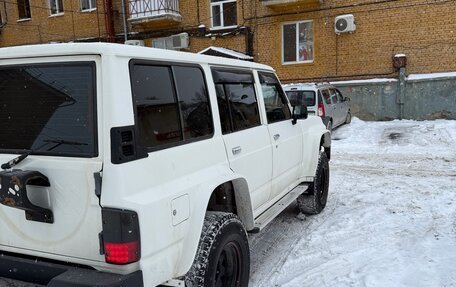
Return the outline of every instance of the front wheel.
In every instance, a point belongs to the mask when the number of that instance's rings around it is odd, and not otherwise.
[[[351,114],[349,111],[346,116],[345,124],[349,124],[351,121]]]
[[[297,205],[299,209],[302,213],[311,215],[318,214],[325,208],[327,200],[329,187],[329,166],[328,159],[325,152],[321,151],[319,157],[316,173],[314,181],[310,184],[306,193],[300,195],[297,199]]]
[[[218,212],[207,212],[204,223],[196,256],[193,264],[185,279],[186,286],[190,287],[244,287],[248,286],[250,266],[250,255],[247,234],[243,225],[236,215],[230,213]]]

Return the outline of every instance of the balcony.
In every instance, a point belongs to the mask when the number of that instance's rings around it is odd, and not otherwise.
[[[261,3],[265,6],[269,7],[273,9],[281,9],[294,8],[298,6],[313,7],[321,4],[325,1],[323,0],[260,0]]]
[[[129,8],[129,14],[130,16],[128,20],[134,25],[136,24],[148,28],[172,25],[178,24],[182,21],[182,17],[179,11],[179,0],[128,0]]]

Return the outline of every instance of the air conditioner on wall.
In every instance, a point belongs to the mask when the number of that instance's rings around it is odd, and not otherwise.
[[[188,33],[182,33],[175,35],[171,36],[172,40],[172,48],[175,49],[183,49],[188,48],[189,44],[189,37]]]
[[[142,40],[129,40],[125,41],[125,44],[129,45],[140,46],[145,46],[144,41]]]
[[[347,14],[345,15],[341,15],[336,17],[335,20],[335,30],[336,34],[351,32],[353,32],[356,30],[355,19],[353,15],[351,14]]]

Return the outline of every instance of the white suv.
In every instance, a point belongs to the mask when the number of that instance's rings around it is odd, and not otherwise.
[[[328,193],[330,145],[330,136],[319,118],[308,117],[305,107],[291,108],[272,69],[264,65],[215,57],[123,45],[94,43],[90,44],[55,44],[0,49],[0,162],[3,170],[0,175],[0,277],[8,277],[53,286],[184,286],[247,286],[249,275],[249,250],[247,232],[258,232],[296,198],[301,212],[318,214],[325,206]]]
[[[309,114],[314,114],[320,116],[328,130],[330,130],[343,124],[347,124],[351,122],[350,98],[342,96],[341,92],[332,85],[324,83],[312,83],[308,84],[297,84],[285,85],[284,89],[291,102],[304,103],[307,107]]]

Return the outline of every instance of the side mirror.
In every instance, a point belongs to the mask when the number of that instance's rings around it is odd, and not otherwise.
[[[344,97],[344,101],[350,101],[350,98],[348,97]]]
[[[306,105],[296,105],[298,106],[293,106],[292,122],[294,126],[294,124],[296,124],[298,119],[307,119],[308,115],[308,113]]]

